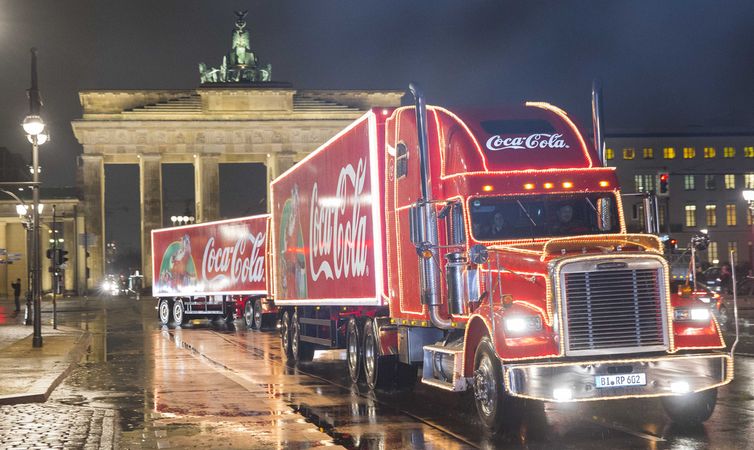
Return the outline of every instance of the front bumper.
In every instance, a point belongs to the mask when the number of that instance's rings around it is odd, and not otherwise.
[[[514,396],[547,401],[585,401],[678,395],[671,387],[672,383],[684,382],[688,384],[689,392],[697,392],[725,384],[731,381],[733,376],[733,360],[729,354],[720,353],[712,354],[673,355],[651,358],[636,358],[564,363],[513,364],[503,366],[506,391]],[[599,388],[595,385],[597,376],[623,374],[635,374],[642,373],[646,374],[646,386],[611,387]],[[571,391],[568,397],[556,396],[556,390],[562,393],[564,389]]]

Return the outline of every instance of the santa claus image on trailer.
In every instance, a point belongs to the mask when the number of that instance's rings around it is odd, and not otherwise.
[[[300,217],[300,203],[298,186],[294,185],[291,191],[291,196],[285,203],[282,210],[280,227],[279,256],[278,261],[280,274],[279,281],[281,285],[282,299],[307,298],[306,258],[304,252],[304,240]]]
[[[196,268],[191,252],[191,245],[189,235],[184,235],[181,240],[173,242],[168,246],[163,255],[159,276],[161,284],[172,289],[179,290],[183,287],[195,285],[197,277]]]

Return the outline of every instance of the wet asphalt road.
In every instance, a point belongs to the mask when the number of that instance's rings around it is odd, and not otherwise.
[[[529,410],[522,425],[494,438],[484,435],[468,394],[452,394],[419,384],[412,390],[370,393],[364,385],[353,386],[347,379],[342,351],[317,352],[314,362],[290,368],[283,362],[276,333],[246,331],[242,326],[202,320],[177,329],[158,326],[153,299],[119,298],[59,301],[59,322],[91,331],[93,338],[90,354],[54,393],[49,404],[109,409],[116,412],[119,448],[305,448],[328,447],[395,449],[400,448],[563,448],[586,449],[623,448],[749,448],[754,438],[754,358],[742,356],[736,359],[736,378],[732,384],[721,388],[716,412],[704,426],[685,430],[674,426],[665,418],[658,400],[633,400],[576,404],[550,404]],[[744,335],[738,350],[754,356],[754,327],[743,327]],[[754,310],[742,313],[741,323],[754,323]]]

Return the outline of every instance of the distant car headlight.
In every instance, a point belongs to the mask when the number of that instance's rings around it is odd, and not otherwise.
[[[506,317],[504,320],[505,331],[512,334],[520,334],[534,331],[538,331],[542,329],[542,321],[540,316],[518,316]]]
[[[710,312],[708,308],[676,308],[674,311],[674,321],[708,322],[710,319]]]

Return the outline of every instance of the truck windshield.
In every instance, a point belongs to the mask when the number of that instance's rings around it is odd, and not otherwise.
[[[610,193],[570,194],[569,195],[548,195],[525,197],[489,197],[472,199],[470,203],[470,212],[472,228],[472,236],[479,241],[492,241],[514,239],[521,239],[621,232],[614,195]]]

